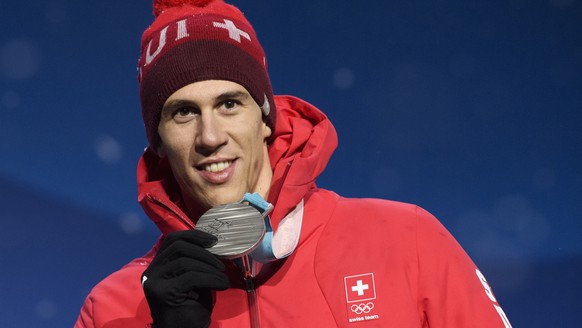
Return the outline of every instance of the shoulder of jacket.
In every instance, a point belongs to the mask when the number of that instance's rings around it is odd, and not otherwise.
[[[117,271],[112,273],[96,285],[90,292],[85,301],[78,320],[79,327],[84,327],[82,324],[86,322],[92,322],[93,327],[107,327],[111,326],[120,327],[145,327],[147,323],[151,321],[150,315],[141,284],[141,275],[150,263],[146,258],[139,258],[132,261]]]
[[[132,289],[141,288],[140,280],[142,272],[146,269],[150,262],[142,258],[138,258],[125,265],[120,269],[110,274],[98,283],[92,290],[90,294],[93,297],[105,294],[114,294],[123,293],[128,289]]]
[[[128,289],[134,291],[137,289],[141,290],[141,276],[144,270],[148,267],[156,253],[158,248],[157,242],[156,245],[142,257],[136,258],[131,261],[116,271],[110,274],[94,286],[88,297],[94,300],[100,300],[104,295],[107,299],[110,295],[123,294],[128,293]]]
[[[361,213],[368,215],[372,215],[375,217],[381,217],[388,216],[393,217],[397,216],[402,217],[417,217],[420,207],[414,204],[382,199],[372,198],[352,198],[340,197],[338,200],[338,209],[342,211]]]

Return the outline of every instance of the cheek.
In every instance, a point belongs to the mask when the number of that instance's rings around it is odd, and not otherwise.
[[[168,152],[183,148],[188,138],[187,129],[179,127],[173,124],[168,124],[165,126],[160,125],[158,129],[158,133],[160,137],[162,144],[166,146],[165,148]]]
[[[178,135],[165,135],[165,138],[162,138],[162,144],[160,147],[160,152],[167,156],[170,161],[176,164],[181,163],[188,162],[189,160],[191,145],[185,137]]]

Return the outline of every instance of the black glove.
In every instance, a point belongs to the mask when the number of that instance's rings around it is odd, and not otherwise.
[[[214,245],[217,241],[216,237],[204,232],[196,230],[189,230],[170,233],[165,238],[157,254],[142,276],[142,283],[147,301],[149,305],[155,328],[202,327],[209,327],[213,304],[212,290],[226,290],[229,286],[229,280],[224,272],[225,268],[223,263],[215,256],[205,249]]]

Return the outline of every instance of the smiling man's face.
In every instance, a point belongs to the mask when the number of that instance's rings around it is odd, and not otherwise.
[[[272,177],[272,172],[269,161],[266,139],[272,134],[271,130],[262,119],[261,109],[243,86],[233,82],[221,80],[208,80],[190,84],[174,92],[164,104],[158,129],[161,141],[159,152],[161,156],[167,156],[173,173],[180,187],[187,211],[190,217],[195,220],[208,209],[221,204],[239,201],[246,192],[257,192],[266,198]]]

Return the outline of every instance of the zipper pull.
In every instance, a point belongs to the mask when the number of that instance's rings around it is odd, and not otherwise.
[[[255,291],[255,288],[253,278],[249,276],[244,278],[245,287],[247,292],[250,293]]]
[[[255,291],[255,288],[253,278],[254,274],[253,269],[253,265],[252,260],[249,255],[246,255],[241,258],[240,259],[240,267],[242,271],[243,275],[243,279],[245,287],[246,292],[251,292]]]

